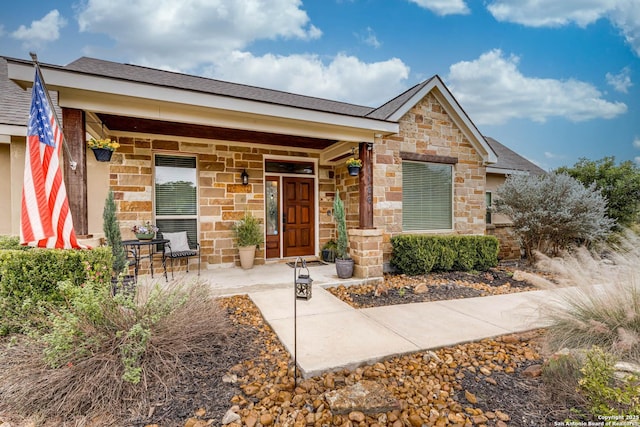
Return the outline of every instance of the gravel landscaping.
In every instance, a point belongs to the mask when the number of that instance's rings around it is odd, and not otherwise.
[[[229,334],[224,344],[212,348],[210,353],[191,356],[178,382],[160,389],[142,390],[154,404],[137,414],[120,414],[119,425],[166,427],[178,426],[201,427],[208,425],[249,426],[391,426],[395,427],[430,425],[537,426],[550,425],[569,416],[547,398],[540,375],[542,330],[395,357],[353,370],[343,370],[308,379],[298,379],[295,387],[291,358],[269,326],[265,324],[259,311],[246,295],[220,299],[228,314],[235,332]],[[512,273],[506,270],[496,270],[486,274],[433,275],[429,280],[397,276],[387,276],[386,289],[369,289],[361,294],[342,287],[331,290],[354,305],[363,306],[479,296],[530,290],[530,285],[513,279]],[[331,393],[373,383],[390,396],[393,405],[385,410],[363,407],[340,410],[329,403]],[[31,424],[8,412],[0,397],[0,423],[1,427],[72,425],[100,426],[101,420],[76,419],[76,424],[63,424],[61,420],[39,420],[39,424]],[[425,285],[428,291],[416,290],[417,285]]]

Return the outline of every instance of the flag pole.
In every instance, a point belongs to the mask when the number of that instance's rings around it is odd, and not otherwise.
[[[60,123],[48,90],[44,90],[46,96],[52,111],[54,119],[59,129],[62,130],[62,142],[65,152],[69,159],[69,165],[71,170],[75,171],[77,167],[77,163],[74,159],[68,147],[64,133],[63,128]],[[39,64],[36,52],[29,52],[30,55],[34,64],[36,71],[38,74],[42,83],[43,87],[46,88],[46,86]]]

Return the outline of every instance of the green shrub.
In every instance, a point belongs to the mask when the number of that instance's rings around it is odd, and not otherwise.
[[[460,270],[464,271],[475,270],[485,271],[497,265],[498,261],[497,257],[499,246],[498,240],[493,236],[442,236],[420,235],[401,235],[392,237],[391,242],[393,246],[391,264],[401,272],[410,275],[416,275],[425,274],[431,271],[443,271]]]
[[[209,353],[225,346],[230,329],[225,311],[212,296],[210,287],[206,282],[165,284],[138,288],[136,295],[112,294],[107,284],[89,280],[82,287],[75,286],[68,281],[60,282],[59,289],[66,301],[49,312],[46,319],[51,326],[44,333],[35,332],[21,338],[12,346],[0,352],[0,393],[5,404],[21,413],[66,421],[77,415],[89,418],[111,414],[116,416],[144,412],[157,401],[159,389],[165,390],[167,402],[172,400],[176,385],[190,366],[184,362],[192,357]],[[130,425],[121,421],[109,425]]]
[[[34,248],[28,251],[18,250],[0,250],[0,335],[4,335],[10,332],[24,332],[24,328],[37,322],[37,310],[44,303],[61,304],[64,299],[58,287],[58,282],[67,280],[75,286],[81,285],[87,278],[87,274],[90,270],[95,277],[102,276],[102,280],[109,280],[112,262],[110,248],[98,248],[91,250],[58,250]]]
[[[618,381],[614,376],[615,357],[598,347],[594,347],[587,353],[585,362],[581,371],[583,376],[579,381],[580,391],[586,396],[592,414],[598,416],[613,416],[620,415],[624,416],[635,415],[640,415],[640,390],[637,377],[631,376]]]
[[[14,236],[0,236],[0,250],[27,250],[32,247],[20,245],[20,241],[18,237]]]

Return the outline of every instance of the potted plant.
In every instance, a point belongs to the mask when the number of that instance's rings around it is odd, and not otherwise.
[[[335,240],[331,239],[324,244],[321,251],[322,260],[326,262],[335,262],[337,244]]]
[[[109,162],[111,158],[113,153],[116,149],[120,147],[120,144],[116,141],[109,138],[91,138],[87,143],[88,147],[91,148],[97,161],[102,162]]]
[[[258,219],[252,215],[249,211],[245,211],[243,218],[236,222],[233,226],[233,230],[235,234],[236,243],[238,247],[239,251],[241,267],[244,269],[249,269],[253,267],[256,248],[263,243],[264,239],[263,233]]]
[[[337,235],[336,256],[335,261],[337,274],[339,278],[344,279],[352,277],[354,266],[354,262],[348,253],[348,240],[344,207],[343,203],[339,196],[339,191],[336,191],[334,202],[334,216],[337,228]]]
[[[155,235],[159,230],[158,226],[152,225],[150,221],[146,221],[143,225],[136,225],[132,227],[132,230],[138,240],[152,240],[155,236]]]
[[[114,291],[116,285],[122,276],[123,285],[129,285],[135,281],[134,276],[128,275],[123,275],[128,265],[126,254],[122,241],[119,223],[116,214],[116,206],[114,198],[113,191],[109,189],[103,212],[103,229],[107,245],[111,247],[113,258],[112,271],[113,269],[112,284]]]
[[[362,161],[353,157],[347,159],[346,163],[349,173],[349,175],[353,176],[357,176],[359,173],[360,169],[362,166]]]

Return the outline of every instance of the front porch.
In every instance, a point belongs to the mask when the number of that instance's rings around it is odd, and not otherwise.
[[[174,279],[171,278],[171,271],[168,272],[169,282],[192,281],[200,280],[209,284],[214,296],[225,296],[251,293],[276,289],[290,289],[293,299],[294,273],[294,268],[283,262],[277,262],[254,266],[252,269],[245,270],[238,267],[224,267],[208,269],[203,269],[198,277],[197,270],[193,269],[188,273],[184,271],[174,271]],[[348,286],[372,282],[376,283],[380,281],[381,277],[341,279],[336,275],[335,265],[331,263],[309,267],[309,276],[313,279],[312,288],[320,287],[324,288],[342,285]],[[156,269],[153,279],[148,273],[138,277],[138,286],[143,287],[155,283],[162,285],[166,283],[163,274]]]

